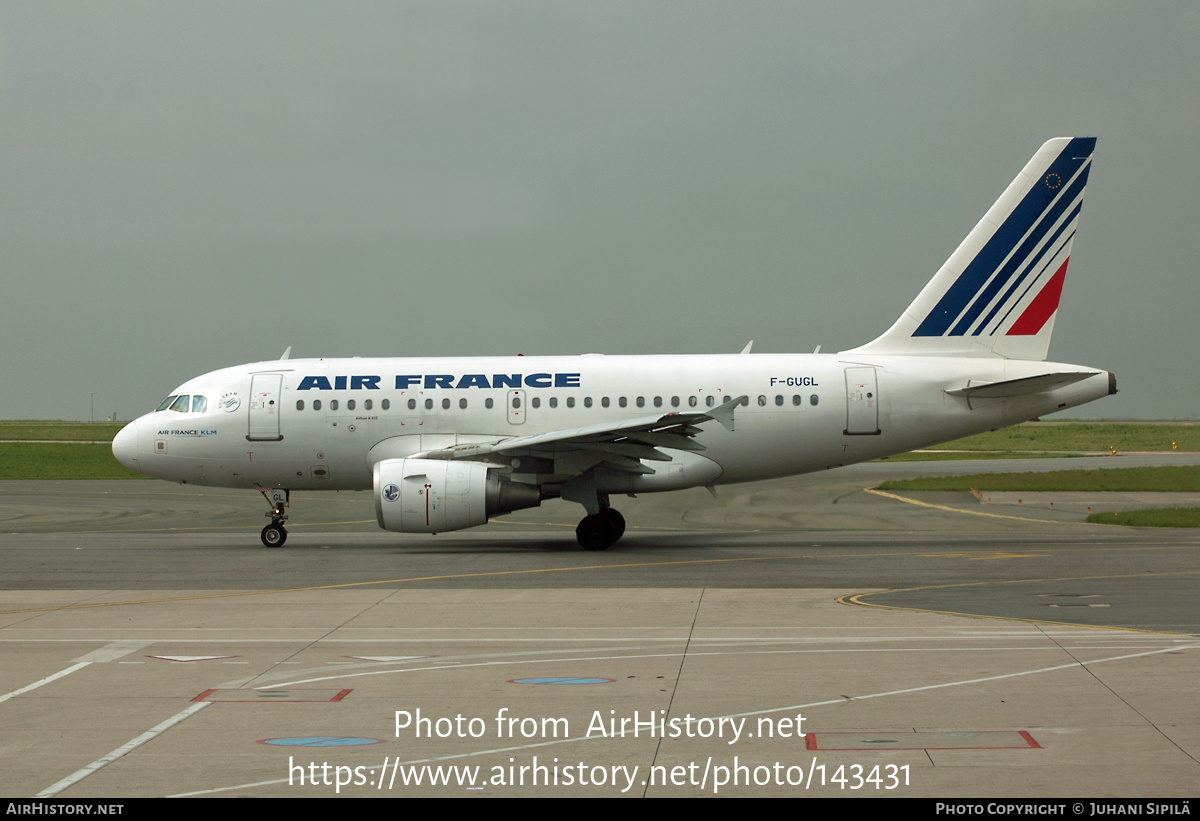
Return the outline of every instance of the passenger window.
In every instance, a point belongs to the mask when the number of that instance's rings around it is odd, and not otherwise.
[[[170,407],[172,403],[177,399],[177,395],[170,395],[160,404],[156,410],[159,411],[165,410]]]
[[[373,401],[370,399],[366,399],[364,402],[364,409],[370,411],[373,407]]]
[[[758,406],[766,406],[767,400],[765,395],[758,395]]]
[[[792,402],[794,406],[800,406],[802,403],[802,397],[798,394],[792,396]]]
[[[521,408],[521,400],[519,396],[513,396],[511,399],[511,408],[515,410]]]
[[[531,400],[531,404],[533,408],[540,408],[540,397],[535,396]]]
[[[610,406],[610,401],[609,397],[605,396],[606,397],[602,397],[601,402],[602,407],[607,408]]]
[[[192,413],[205,413],[207,404],[206,397],[198,395],[194,395],[192,402]]]
[[[449,398],[444,398],[442,401],[442,409],[449,409],[451,405],[451,402]]]
[[[695,395],[689,396],[689,407],[696,407],[698,403],[698,399]]]
[[[733,398],[727,395],[725,396],[724,396],[722,401],[724,405],[724,403],[729,403],[732,399]]]
[[[671,399],[671,407],[680,407],[680,400],[678,396],[673,396]]]
[[[296,408],[299,412],[304,410],[304,400],[297,400],[296,404]]]
[[[320,411],[322,406],[322,402],[318,399],[313,401],[313,411]]]
[[[426,399],[424,405],[425,403],[425,410],[429,410],[433,409],[433,399]]]
[[[352,399],[347,401],[347,409],[351,411],[355,410],[356,404],[355,400]]]
[[[568,397],[566,400],[567,407],[572,409],[575,405],[575,397]]]
[[[468,406],[468,401],[466,398],[462,398],[459,402],[460,409],[466,409]]]
[[[662,407],[662,397],[658,396],[654,396],[654,406],[657,408]]]
[[[814,394],[810,396],[810,404],[815,407],[818,403],[819,399],[818,395]]]
[[[390,400],[385,398],[381,402],[381,409],[387,411],[390,407]]]
[[[592,397],[589,396],[584,398],[584,406],[588,408],[592,407],[593,403]]]
[[[715,404],[715,395],[708,395],[706,398],[706,405],[709,407],[713,407]]]
[[[485,401],[485,407],[488,409],[492,409],[494,406],[494,400],[491,398],[487,398]]]
[[[636,406],[640,408],[645,406],[645,399],[641,396],[636,397]]]
[[[336,400],[331,400],[330,405],[330,411],[337,411],[339,407],[339,401],[335,399]]]
[[[170,407],[170,410],[182,413],[188,413],[190,402],[190,395],[180,395]]]
[[[783,406],[784,402],[784,397],[781,395],[777,395],[775,398],[775,402],[776,406]]]
[[[623,408],[627,407],[628,402],[627,397],[621,396],[618,401],[619,406]]]
[[[557,408],[558,404],[557,397],[551,397],[549,400],[549,408]]]
[[[409,410],[416,410],[416,399],[408,399],[407,405]]]

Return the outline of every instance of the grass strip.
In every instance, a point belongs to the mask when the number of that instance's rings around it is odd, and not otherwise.
[[[1086,470],[1066,470],[1036,473],[994,473],[888,481],[879,486],[882,490],[991,491],[1079,491],[1112,492],[1130,491],[1145,492],[1200,492],[1200,465]]]
[[[1108,452],[1113,447],[1119,452],[1168,451],[1175,450],[1191,452],[1200,451],[1200,425],[1150,424],[1133,422],[1113,423],[1075,423],[1055,424],[1030,422],[945,443],[938,448],[961,450],[1065,451]]]
[[[65,443],[0,443],[0,480],[21,479],[50,480],[84,479],[145,479],[150,478],[129,470],[115,460],[109,444]]]
[[[1092,523],[1144,527],[1186,527],[1191,528],[1200,527],[1200,508],[1165,508],[1159,509],[1119,512],[1095,513],[1087,516],[1087,521]]]
[[[99,422],[95,423],[29,420],[0,421],[0,440],[102,441],[111,441],[125,423]]]
[[[1052,452],[1030,453],[1024,452],[984,451],[936,451],[913,451],[879,459],[873,461],[911,462],[1006,459],[1061,458],[1086,458],[1084,454],[1074,453]]]

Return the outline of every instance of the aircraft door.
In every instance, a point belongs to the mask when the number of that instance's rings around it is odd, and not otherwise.
[[[524,423],[526,416],[526,399],[524,390],[513,390],[508,392],[507,399],[507,412],[509,424],[519,425]]]
[[[249,427],[247,441],[282,441],[279,424],[282,374],[253,374],[252,379],[249,406]]]
[[[844,435],[876,435],[881,433],[878,424],[879,399],[878,395],[876,369],[872,367],[855,367],[845,369],[847,396],[847,421]]]
[[[425,416],[434,412],[424,408],[424,395],[418,391],[406,391],[401,393],[396,405],[399,410],[400,425],[404,432],[410,434],[417,434],[424,424]]]

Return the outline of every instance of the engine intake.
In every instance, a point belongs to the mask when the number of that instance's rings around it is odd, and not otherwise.
[[[461,529],[484,524],[493,516],[540,505],[541,497],[539,487],[505,480],[500,467],[481,462],[406,458],[383,460],[375,464],[373,474],[375,504],[378,523],[384,530],[414,533],[434,533]]]

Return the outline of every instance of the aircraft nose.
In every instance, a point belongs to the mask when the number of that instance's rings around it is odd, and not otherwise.
[[[135,471],[139,471],[138,454],[138,422],[134,420],[121,429],[114,438],[112,444],[112,451],[115,458],[124,466]]]

